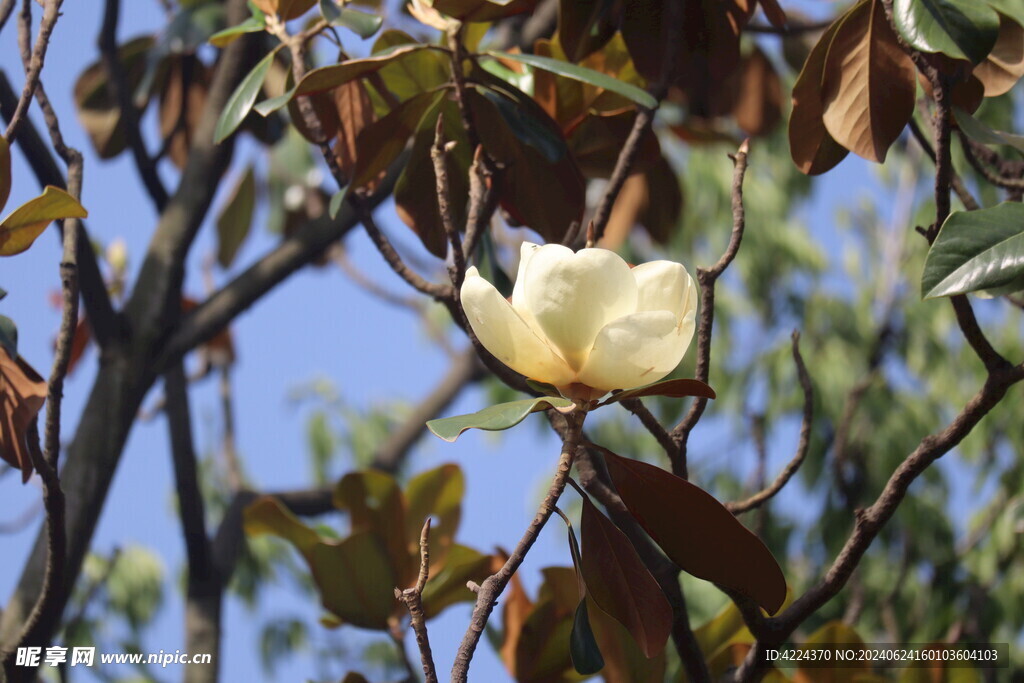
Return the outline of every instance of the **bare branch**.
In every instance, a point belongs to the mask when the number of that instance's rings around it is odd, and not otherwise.
[[[743,501],[726,503],[725,507],[736,516],[761,506],[782,490],[799,469],[806,457],[810,444],[811,431],[813,423],[813,385],[799,349],[800,334],[795,330],[792,335],[792,353],[797,370],[798,381],[804,396],[802,420],[798,444],[794,456],[771,485]]]
[[[696,335],[696,362],[695,375],[700,381],[708,382],[711,340],[713,330],[715,285],[717,280],[736,257],[741,244],[745,227],[745,211],[743,201],[743,184],[747,167],[749,141],[744,141],[733,158],[734,168],[731,196],[733,224],[729,242],[723,254],[711,268],[697,268],[697,277],[701,290],[701,310]],[[687,448],[689,436],[703,414],[708,399],[696,398],[685,416],[672,431],[671,435],[678,447],[679,454],[673,465],[673,473],[687,479]]]
[[[469,171],[469,205],[465,237],[463,244],[464,259],[468,260],[475,252],[480,239],[486,231],[497,208],[499,198],[496,184],[493,180],[494,171],[493,162],[489,163],[481,145],[474,150],[474,158]]]
[[[26,115],[40,78],[51,36],[57,21],[62,0],[46,0],[37,35],[26,70],[26,81],[17,105],[9,121],[5,136],[9,141],[13,138]],[[31,4],[26,0],[23,4],[19,29],[19,40],[24,44],[31,27]]]
[[[548,492],[522,538],[499,571],[487,578],[479,587],[471,621],[460,645],[452,671],[451,680],[455,683],[465,683],[468,679],[468,671],[474,652],[497,600],[523,561],[550,517],[566,485],[571,467],[579,444],[582,426],[585,415],[581,406],[577,406],[577,410],[566,416],[567,426],[557,470]]]
[[[616,161],[615,167],[604,192],[595,210],[593,218],[593,236],[588,235],[587,246],[592,247],[602,238],[616,200],[625,182],[631,173],[645,135],[650,134],[650,128],[654,118],[655,110],[640,107],[631,130]]]
[[[403,260],[387,237],[376,224],[371,212],[366,210],[361,212],[361,220],[368,235],[391,269],[411,286],[418,291],[440,302],[453,300],[456,290],[450,285],[430,282],[409,267]]]
[[[429,550],[429,534],[431,522],[429,516],[423,525],[419,541],[421,562],[418,578],[415,586],[404,590],[395,587],[395,597],[405,604],[410,614],[411,623],[421,657],[422,667],[426,683],[437,683],[438,680],[430,646],[425,615],[422,604],[422,594],[429,576],[430,559]]]
[[[451,248],[453,263],[450,273],[452,282],[456,295],[465,277],[466,269],[466,260],[460,236],[452,215],[450,190],[446,162],[446,156],[448,148],[443,139],[443,129],[444,123],[443,116],[439,114],[436,125],[434,142],[430,151],[436,183],[436,190],[439,214]]]

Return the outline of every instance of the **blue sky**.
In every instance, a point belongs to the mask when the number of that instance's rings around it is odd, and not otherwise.
[[[238,448],[255,486],[279,489],[307,487],[310,480],[305,431],[309,407],[289,404],[288,395],[298,385],[320,377],[332,381],[349,405],[366,406],[399,399],[413,402],[428,392],[446,371],[447,357],[424,335],[418,321],[406,312],[382,305],[333,268],[303,270],[276,289],[232,325],[239,359],[234,376]],[[412,473],[453,461],[463,466],[468,482],[461,541],[482,550],[513,546],[534,514],[538,493],[548,480],[558,454],[558,443],[543,429],[529,423],[500,437],[469,432],[454,445],[424,437],[411,462]],[[98,161],[75,119],[70,93],[78,74],[96,55],[94,44],[101,17],[100,1],[66,3],[51,46],[44,81],[62,119],[65,138],[87,154],[83,202],[90,212],[88,223],[93,238],[102,244],[119,237],[128,243],[132,269],[138,266],[157,219],[127,154],[109,162]],[[172,581],[171,590],[145,645],[151,651],[183,648],[182,602],[173,585],[183,562],[183,544],[173,506],[173,480],[163,418],[134,427],[95,538],[97,552],[136,543],[158,552]],[[29,252],[0,264],[0,285],[10,292],[0,310],[19,324],[21,353],[44,375],[48,372],[59,314],[47,301],[57,286],[58,245],[52,229]],[[222,669],[226,680],[263,680],[258,653],[259,627],[265,617],[299,615],[316,622],[317,604],[301,604],[287,586],[268,586],[257,615],[232,598],[227,601]],[[803,216],[831,219],[834,204],[877,187],[873,167],[853,157],[817,182],[817,194]],[[431,624],[431,637],[439,669],[447,672],[468,619],[469,607],[462,604]],[[192,393],[196,445],[202,452],[218,438],[218,401],[213,380],[198,385]],[[554,523],[544,532],[522,571],[527,585],[535,588],[541,567],[568,563],[562,526]],[[34,523],[21,533],[0,537],[5,562],[0,564],[0,596],[9,596],[37,527]],[[407,288],[383,263],[361,231],[348,238],[349,257],[384,286],[405,295]],[[96,369],[92,351],[66,386],[64,436],[70,439]],[[163,19],[157,0],[122,2],[121,40],[158,26]],[[10,475],[0,481],[0,523],[16,517],[39,500],[36,481],[23,487]],[[199,300],[205,290],[197,264],[216,249],[214,226],[206,225],[195,244],[186,294]],[[14,186],[9,206],[17,206],[40,190],[17,148],[14,152]],[[235,261],[237,271],[273,247],[276,239],[260,229],[258,216],[256,228]],[[472,668],[478,680],[505,680],[505,673],[490,647],[482,645]],[[276,679],[293,681],[317,674],[314,662],[302,653],[280,666]],[[0,47],[0,65],[16,83],[21,83],[11,24]],[[777,433],[768,470],[775,472],[789,456],[796,426]],[[383,228],[414,251],[407,229],[387,206],[377,212]],[[480,390],[468,390],[449,412],[468,412],[482,407],[487,399]],[[713,452],[729,436],[705,432],[695,445],[697,458]],[[236,151],[234,168],[262,159],[252,146],[243,145]],[[748,461],[749,452],[729,454],[738,465]],[[784,493],[779,508],[797,512]],[[181,673],[168,669],[167,681],[179,678]],[[173,188],[173,174],[164,168],[164,177]],[[217,272],[220,283],[232,274]],[[965,500],[966,489],[953,496]]]

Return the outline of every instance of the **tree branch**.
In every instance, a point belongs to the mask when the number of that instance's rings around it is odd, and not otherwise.
[[[639,107],[633,126],[617,158],[615,167],[604,192],[595,210],[592,221],[593,227],[593,238],[588,237],[586,247],[593,247],[602,238],[616,200],[624,184],[631,172],[640,149],[644,136],[650,133],[650,128],[654,118],[655,110]]]
[[[426,683],[437,683],[438,680],[429,641],[425,615],[422,604],[422,594],[429,576],[429,535],[431,519],[427,517],[422,529],[419,543],[421,560],[420,569],[416,585],[411,588],[403,590],[395,587],[395,595],[397,599],[405,604],[410,614],[411,623],[421,657],[422,667]]]
[[[46,0],[43,6],[43,11],[38,32],[29,62],[26,66],[26,81],[5,133],[5,137],[9,140],[13,139],[26,114],[37,87],[52,33],[57,21],[62,0]],[[24,44],[28,38],[27,34],[31,27],[31,5],[29,0],[24,0],[19,31],[22,35],[18,39]]]
[[[479,586],[470,624],[459,647],[452,670],[451,680],[455,683],[466,683],[471,660],[498,597],[503,591],[523,561],[550,517],[566,485],[579,443],[585,413],[583,406],[577,405],[577,409],[566,416],[567,426],[557,470],[548,492],[522,538],[499,571],[489,577]]]
[[[811,431],[813,423],[813,385],[799,349],[800,332],[794,331],[792,335],[792,353],[797,370],[798,381],[804,395],[803,410],[799,439],[795,455],[770,486],[742,501],[726,503],[725,507],[736,516],[761,506],[782,490],[799,469],[806,457],[810,444]]]
[[[116,35],[120,10],[120,0],[106,0],[103,20],[97,42],[103,66],[108,76],[108,89],[112,98],[117,104],[123,118],[125,135],[139,174],[158,213],[163,212],[169,199],[168,193],[158,174],[156,160],[147,152],[141,131],[139,112],[134,103],[128,79],[120,59]]]
[[[745,227],[745,211],[743,201],[743,184],[747,167],[749,141],[744,141],[733,158],[734,168],[731,196],[733,226],[728,245],[719,260],[710,268],[697,268],[697,277],[701,290],[701,310],[696,334],[697,342],[695,377],[704,382],[708,382],[712,331],[713,331],[715,283],[735,258],[741,244]],[[688,478],[687,449],[689,436],[703,414],[708,399],[696,398],[687,413],[670,433],[677,446],[678,454],[673,463],[673,473],[684,478]]]

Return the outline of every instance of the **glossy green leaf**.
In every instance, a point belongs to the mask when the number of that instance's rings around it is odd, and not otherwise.
[[[439,88],[450,81],[450,60],[446,54],[438,50],[420,50],[403,58],[389,62],[379,72],[381,80],[386,88],[400,101],[404,101],[421,93]],[[373,44],[372,55],[378,55],[403,46],[416,45],[420,42],[402,31],[392,29],[383,32]]]
[[[0,222],[0,256],[12,256],[23,252],[29,248],[35,240],[52,221],[70,218],[86,218],[88,213],[75,198],[62,189],[52,186],[46,186],[42,195],[35,197],[19,207]]]
[[[639,398],[649,396],[663,396],[672,398],[695,397],[710,399],[715,399],[716,395],[713,389],[705,383],[695,379],[675,379],[657,382],[649,385],[615,393],[600,405],[605,405],[632,398]]]
[[[347,8],[342,8],[333,0],[320,0],[319,6],[322,17],[332,26],[341,26],[349,29],[365,40],[375,34],[380,28],[383,22],[382,17]]]
[[[581,532],[583,548],[581,566],[588,593],[602,610],[628,629],[638,645],[647,657],[653,657],[662,651],[672,629],[672,609],[656,580],[641,560],[628,537],[591,503],[587,497],[583,501]]]
[[[0,315],[0,344],[7,352],[11,358],[17,358],[17,351],[18,333],[16,325],[9,317]]]
[[[307,95],[332,89],[356,78],[366,76],[382,68],[393,61],[398,60],[422,50],[428,49],[432,46],[425,44],[413,44],[411,45],[399,45],[367,58],[348,60],[339,64],[327,66],[312,70],[303,77],[295,90],[295,96]]]
[[[214,135],[214,141],[219,144],[235,131],[251,110],[262,87],[264,81],[277,51],[282,45],[278,45],[257,63],[238,85],[229,98],[215,128]]]
[[[6,139],[0,136],[0,211],[4,208],[9,197],[12,183],[11,168],[11,160],[9,144]]]
[[[395,613],[397,605],[393,590],[401,583],[390,565],[386,541],[374,532],[362,531],[353,534],[338,544],[318,543],[311,551],[309,562],[313,578],[319,589],[323,607],[346,623],[363,628],[384,631],[389,627],[389,618]]]
[[[210,36],[209,43],[217,47],[222,48],[228,45],[245,34],[261,32],[266,30],[265,22],[255,17],[250,17],[241,23],[235,26],[220,31]]]
[[[580,674],[588,676],[596,674],[604,668],[605,662],[590,624],[586,599],[581,599],[576,611],[570,636],[570,654],[575,670]]]
[[[254,105],[253,109],[261,116],[266,117],[288,105],[295,95],[295,88],[293,87],[282,94],[276,97],[266,99]]]
[[[518,54],[490,51],[485,53],[493,57],[520,62],[561,76],[579,81],[614,92],[642,106],[653,109],[658,105],[657,100],[643,89],[597,71],[560,60],[528,54]]]
[[[925,299],[985,290],[993,294],[1010,293],[1024,288],[1024,205],[1014,202],[1005,202],[992,208],[974,211],[955,212],[944,223],[926,258],[922,280],[922,294]]]
[[[521,400],[494,405],[472,414],[432,420],[426,423],[431,432],[446,441],[453,442],[467,429],[480,429],[490,431],[498,431],[508,429],[520,423],[531,413],[553,408],[567,408],[573,405],[573,401],[565,398],[546,397]]]
[[[256,197],[256,185],[253,167],[249,166],[245,171],[217,219],[218,247],[217,255],[218,261],[222,268],[228,268],[233,261],[240,247],[250,232]]]
[[[561,395],[557,388],[553,385],[526,378],[526,384],[533,390],[546,396],[559,396]],[[489,274],[485,273],[484,276],[489,281],[493,281]]]
[[[967,59],[975,64],[981,63],[990,52],[998,36],[999,26],[999,15],[985,2],[977,0],[893,0],[893,20],[898,31],[909,44],[923,52],[937,52],[959,59]]]
[[[534,148],[550,163],[556,163],[567,153],[567,147],[564,139],[549,127],[540,122],[524,109],[519,107],[513,100],[500,93],[485,87],[480,87],[476,89],[492,103],[501,115],[508,127],[518,139]]]
[[[771,614],[778,611],[786,599],[787,589],[783,572],[767,547],[719,502],[706,492],[685,480],[655,466],[622,457],[602,448],[608,469],[623,502],[640,524],[678,566],[692,575],[734,590],[752,599]]]
[[[1024,136],[994,130],[986,124],[962,109],[954,108],[954,114],[957,124],[964,134],[976,141],[988,145],[1006,145],[1011,146],[1024,153]]]

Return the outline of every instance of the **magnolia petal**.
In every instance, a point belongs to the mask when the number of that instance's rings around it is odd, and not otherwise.
[[[602,249],[584,249],[577,253],[561,245],[549,244],[535,250],[524,272],[524,303],[533,316],[539,330],[575,370],[582,367],[599,331],[610,322],[636,311],[637,285],[627,264],[616,253]]]
[[[461,300],[471,327],[483,346],[499,360],[514,370],[530,378],[555,385],[565,384],[573,380],[575,374],[562,359],[519,316],[493,285],[479,275],[475,266],[467,270],[465,281],[461,289]]]
[[[512,306],[515,311],[539,336],[543,336],[536,322],[525,301],[525,285],[526,279],[525,274],[528,264],[532,257],[541,247],[536,244],[524,241],[521,246],[520,261],[511,299]]]
[[[599,332],[586,364],[579,373],[580,381],[589,386],[610,391],[616,389],[630,389],[660,380],[679,364],[693,335],[695,325],[693,312],[684,315],[679,322],[674,313],[667,311],[646,311],[625,316],[610,323]]]
[[[636,280],[638,288],[638,300],[636,312],[665,310],[674,313],[678,321],[695,308],[696,302],[695,287],[692,279],[681,264],[663,260],[645,263],[635,267],[631,272]]]

